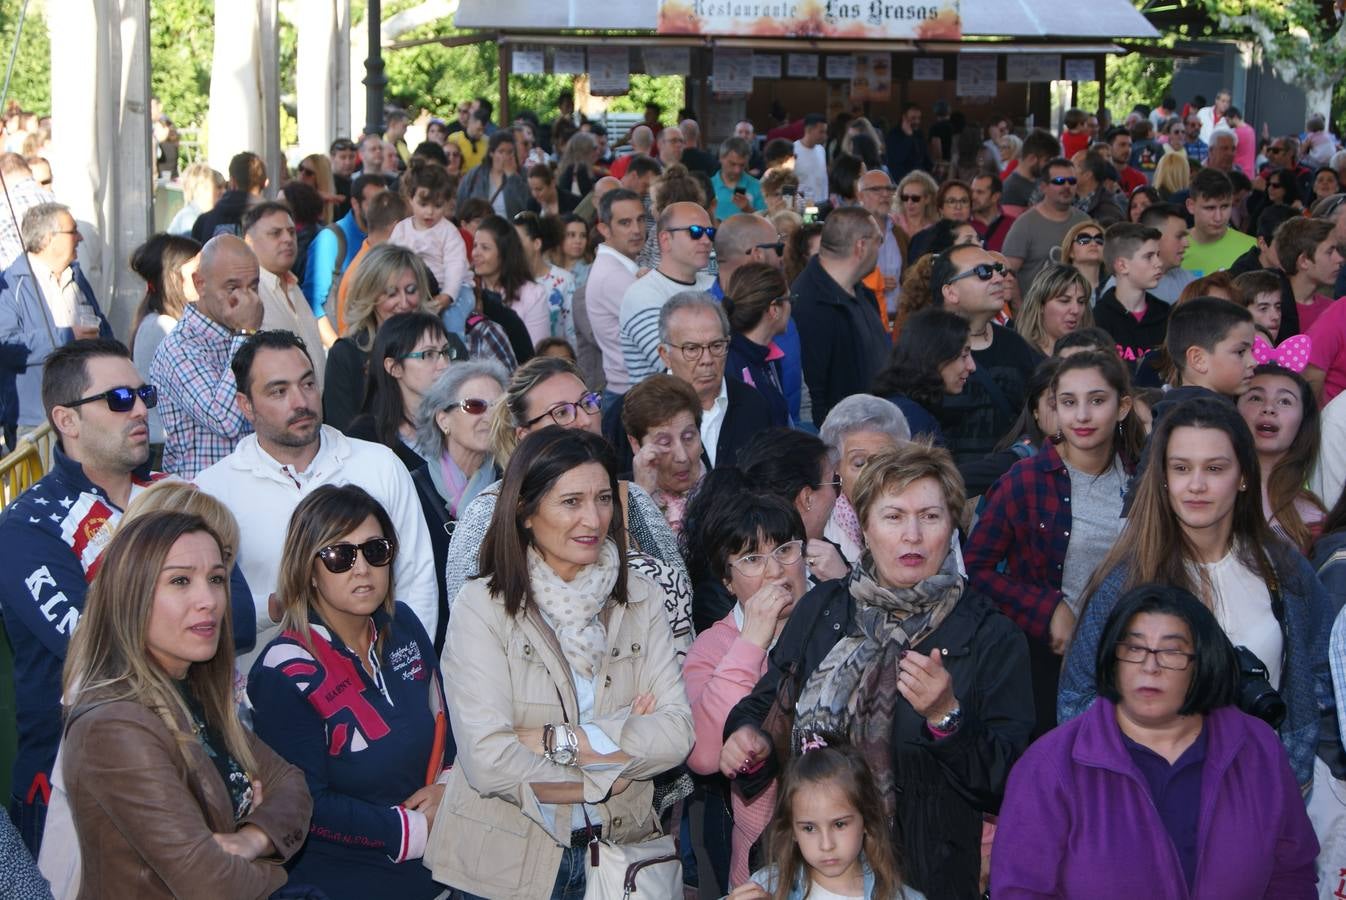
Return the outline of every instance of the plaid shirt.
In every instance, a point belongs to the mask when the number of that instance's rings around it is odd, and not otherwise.
[[[253,430],[236,403],[236,383],[229,363],[245,339],[201,313],[194,304],[188,304],[178,325],[166,336],[156,352],[150,371],[150,380],[159,390],[159,406],[166,437],[163,470],[187,479],[231,453],[239,440]]]
[[[1065,464],[1050,441],[1044,441],[1038,454],[1018,462],[994,484],[986,496],[986,505],[965,549],[965,563],[973,587],[998,601],[1000,608],[1033,639],[1047,641],[1051,617],[1064,597],[1061,587],[1072,519],[1070,503],[1071,479]]]
[[[44,203],[57,203],[54,194],[44,188],[35,180],[30,178],[19,182],[9,182],[8,187],[8,197],[13,209],[13,218],[9,214],[9,209],[5,208],[0,216],[0,268],[9,268],[23,252],[23,244],[19,229],[27,212],[34,207]],[[1,206],[4,199],[0,199]]]

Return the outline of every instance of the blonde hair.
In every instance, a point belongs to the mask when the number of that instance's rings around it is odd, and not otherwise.
[[[491,442],[494,459],[503,471],[519,442],[518,429],[528,427],[526,415],[529,393],[539,385],[555,376],[568,374],[574,376],[583,386],[584,380],[575,364],[564,358],[551,356],[535,356],[512,373],[501,402],[497,403],[492,412]]]
[[[940,218],[936,205],[935,200],[939,187],[932,177],[923,171],[915,170],[903,177],[898,184],[893,200],[894,208],[903,209],[901,198],[905,188],[913,184],[918,184],[923,192],[927,194],[927,201],[924,206],[924,221],[928,224],[932,224]]]
[[[204,162],[195,162],[188,166],[181,174],[181,184],[184,201],[202,212],[208,211],[214,207],[216,200],[216,191],[225,188],[225,180],[223,175]]]
[[[1188,189],[1191,183],[1191,170],[1189,160],[1185,153],[1166,153],[1159,161],[1156,167],[1153,178],[1153,186],[1164,198],[1173,193]]]
[[[1063,237],[1059,250],[1059,258],[1054,261],[1061,264],[1074,266],[1074,242],[1081,233],[1087,229],[1096,229],[1100,235],[1105,236],[1105,228],[1092,218],[1078,223],[1070,228]]]
[[[224,543],[202,516],[177,511],[153,510],[122,522],[102,554],[100,566],[87,594],[84,610],[69,647],[62,680],[70,711],[94,702],[131,701],[152,710],[162,719],[186,759],[196,738],[190,728],[183,730],[182,725],[191,722],[191,714],[175,680],[154,661],[146,644],[161,571],[172,549],[182,537],[200,532],[209,535],[219,548]],[[220,733],[227,751],[247,772],[257,769],[247,733],[238,717],[233,692],[234,654],[228,578],[223,585],[224,602],[217,651],[209,661],[190,663],[185,681],[191,695],[200,703],[207,725]]]
[[[308,164],[312,167],[315,173],[317,183],[316,187],[320,194],[334,195],[337,193],[331,163],[327,155],[319,153],[315,153],[305,157],[301,160],[296,168]],[[324,224],[331,224],[334,220],[334,203],[324,202],[322,215],[319,220]]]
[[[226,505],[191,482],[171,477],[159,480],[137,495],[128,505],[118,527],[124,527],[127,523],[151,513],[163,511],[177,511],[201,517],[219,540],[225,566],[231,568],[236,560],[239,543],[239,531],[237,520]]]
[[[1019,313],[1014,322],[1014,330],[1034,348],[1042,349],[1045,332],[1043,317],[1045,304],[1056,297],[1062,296],[1071,285],[1082,289],[1084,304],[1078,328],[1093,327],[1092,311],[1089,301],[1093,290],[1084,275],[1072,265],[1048,262],[1039,272],[1025,294]],[[1049,346],[1046,350],[1050,356],[1051,351]]]
[[[432,312],[428,306],[429,284],[427,269],[417,253],[405,247],[385,242],[371,249],[357,267],[349,289],[346,307],[346,336],[365,349],[370,348],[378,329],[376,314],[378,304],[382,298],[388,281],[403,271],[410,270],[415,275],[420,295],[420,312]]]

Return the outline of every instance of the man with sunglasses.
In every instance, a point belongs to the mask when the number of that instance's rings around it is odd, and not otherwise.
[[[1088,221],[1090,217],[1073,205],[1078,179],[1074,165],[1069,160],[1057,157],[1044,166],[1041,188],[1043,198],[1035,205],[1017,217],[1006,236],[1003,251],[1021,284],[1030,287],[1038,271],[1049,261],[1052,250],[1060,246],[1067,232],[1077,223]]]
[[[50,472],[9,506],[0,520],[0,605],[15,657],[14,683],[17,688],[18,750],[13,769],[11,815],[32,852],[36,854],[50,791],[49,780],[61,732],[61,673],[67,645],[83,610],[88,583],[96,572],[101,553],[129,501],[161,475],[149,471],[148,411],[159,399],[138,373],[125,346],[111,339],[101,338],[70,342],[48,356],[40,384],[44,411],[57,436]],[[251,648],[254,636],[250,603],[233,609],[235,648]],[[246,585],[236,576],[233,590],[246,597]]]
[[[705,291],[710,288],[714,278],[706,271],[716,231],[706,210],[697,203],[676,202],[663,209],[656,226],[661,258],[658,268],[637,279],[623,294],[619,316],[619,330],[624,361],[631,386],[664,370],[659,354],[659,313],[665,302],[675,294],[689,290]]]
[[[196,484],[230,508],[239,524],[239,560],[252,591],[259,649],[277,635],[278,608],[272,609],[271,593],[278,581],[281,556],[290,515],[302,499],[322,484],[356,484],[381,503],[396,527],[399,551],[393,567],[398,599],[412,608],[432,636],[438,620],[438,592],[432,544],[410,473],[393,452],[385,445],[349,438],[336,429],[321,424],[321,402],[311,359],[304,343],[288,331],[261,331],[245,340],[232,359],[230,381],[238,386],[235,399],[239,410],[255,430],[228,455],[196,476]],[[237,661],[240,669],[248,669],[253,659],[245,656]]]

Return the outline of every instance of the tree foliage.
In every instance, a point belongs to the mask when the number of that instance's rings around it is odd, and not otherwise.
[[[149,31],[151,93],[160,101],[165,115],[179,127],[204,127],[208,108],[213,48],[213,25],[214,7],[211,0],[150,0],[150,26]]]
[[[50,47],[46,0],[31,0],[26,13],[13,71],[8,99],[16,100],[25,111],[48,114],[51,106],[50,79]],[[0,66],[7,66],[10,52],[13,46],[23,0],[0,0],[0,48],[3,52],[0,62]],[[0,68],[0,79],[4,69]]]

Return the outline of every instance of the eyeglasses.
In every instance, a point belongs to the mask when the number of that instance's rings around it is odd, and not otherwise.
[[[131,411],[134,407],[137,396],[142,401],[147,409],[152,409],[157,406],[158,396],[155,386],[146,384],[136,388],[124,386],[115,387],[101,393],[60,405],[70,408],[74,408],[100,400],[105,400],[109,409],[114,412],[123,413]]]
[[[666,230],[671,233],[686,231],[694,241],[699,241],[704,237],[713,241],[717,232],[716,228],[712,226],[691,225],[687,226],[673,227]]]
[[[730,561],[729,565],[742,575],[749,578],[758,577],[765,573],[768,559],[773,558],[783,567],[790,567],[798,564],[803,554],[803,541],[793,540],[779,545],[768,554],[749,554]]]
[[[1159,667],[1165,669],[1179,671],[1186,670],[1195,658],[1195,654],[1175,649],[1154,649],[1139,645],[1120,643],[1116,646],[1116,658],[1120,661],[1135,664],[1143,664],[1149,654],[1153,654]]]
[[[438,348],[429,348],[404,354],[398,357],[399,360],[423,360],[433,363],[442,358],[451,361],[457,360],[457,350],[452,345],[446,344]]]
[[[862,188],[861,190],[867,192],[896,193],[896,185],[889,183],[891,184],[873,185]]]
[[[814,487],[818,489],[825,487],[831,487],[840,494],[842,486],[842,481],[839,474],[834,474],[831,480],[822,482]]]
[[[922,203],[926,202],[926,198],[922,195],[916,195],[902,194],[900,199],[906,203]]]
[[[946,284],[951,284],[966,278],[975,277],[984,282],[989,282],[996,274],[1005,275],[1007,270],[1004,264],[997,262],[992,264],[980,263],[968,270],[950,278]]]
[[[332,145],[333,152],[344,152],[348,151],[353,152],[357,151],[357,146],[352,142],[347,141],[343,142],[337,142]]]
[[[370,566],[383,567],[390,564],[394,555],[392,542],[385,538],[375,538],[358,545],[346,542],[333,544],[320,549],[316,555],[330,573],[337,574],[346,572],[353,568],[358,553],[363,556]]]
[[[769,249],[773,250],[778,258],[782,257],[785,247],[785,243],[779,240],[775,242],[756,244],[753,249]],[[752,253],[749,250],[749,255]]]
[[[942,204],[944,205],[956,207],[961,207],[970,205],[970,199],[966,197],[946,197]]]
[[[454,401],[450,401],[444,409],[447,411],[455,407],[470,415],[477,416],[487,413],[493,402],[484,399],[476,398],[466,398]]]
[[[1092,243],[1101,246],[1104,244],[1104,236],[1101,234],[1080,234],[1074,239],[1074,243],[1081,246],[1086,246]]]
[[[664,344],[670,348],[675,347],[680,350],[683,358],[689,362],[695,362],[701,359],[703,352],[709,350],[711,357],[717,359],[726,356],[729,344],[728,340],[723,339],[701,344],[688,342],[680,345]]]
[[[530,427],[545,418],[550,416],[555,424],[562,426],[568,425],[575,420],[580,409],[590,416],[600,413],[601,406],[601,394],[590,392],[583,395],[575,402],[565,402],[557,404],[541,414],[525,422],[523,427]]]
[[[1073,186],[1077,184],[1078,180],[1075,176],[1057,176],[1049,179],[1050,184],[1058,186],[1067,185]]]

